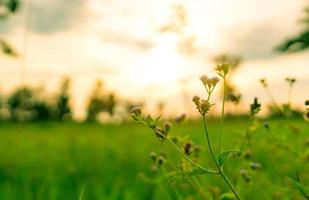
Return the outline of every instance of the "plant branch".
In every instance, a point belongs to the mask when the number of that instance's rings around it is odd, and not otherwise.
[[[221,175],[224,180],[228,186],[234,194],[238,200],[242,200],[241,199],[236,190],[228,178],[224,173],[217,160],[215,157],[214,153],[212,149],[210,140],[205,116],[203,116],[203,123],[206,136],[208,147],[211,155],[215,163],[220,175]]]

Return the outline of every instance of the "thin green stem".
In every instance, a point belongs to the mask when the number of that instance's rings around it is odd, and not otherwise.
[[[192,165],[206,172],[207,170],[208,174],[217,174],[220,172],[212,170],[204,167],[198,164],[193,161],[178,148],[177,145],[166,136],[161,134],[161,136],[167,140],[176,150],[179,153],[183,156],[186,161],[187,161]],[[140,123],[144,124],[145,125],[150,128],[152,130],[154,129],[148,126],[148,124],[142,121]]]
[[[223,171],[218,162],[216,158],[215,157],[211,144],[211,142],[209,136],[206,120],[205,116],[203,116],[203,123],[206,136],[208,147],[211,155],[215,163],[220,175],[221,175],[224,180],[228,186],[234,194],[238,200],[242,200],[241,199],[236,190],[228,178]]]
[[[176,188],[173,187],[173,185],[169,184],[166,185],[170,185],[170,187],[173,191],[175,194],[177,198],[178,199],[182,200],[183,199],[179,192],[178,192]],[[163,173],[168,174],[168,173],[164,166],[162,166],[161,171],[162,169]],[[174,195],[169,195],[172,196]]]
[[[254,117],[251,116],[249,120],[248,124],[245,131],[245,134],[244,134],[242,142],[240,146],[240,152],[242,152],[245,146],[246,140],[248,139],[249,133],[249,129],[251,125],[252,121],[253,123]]]
[[[245,147],[246,141],[248,138],[249,133],[249,129],[254,119],[253,115],[252,117],[251,115],[247,125],[242,141],[240,145],[240,149],[239,150],[241,154],[242,152],[243,151]],[[231,170],[229,174],[230,175],[232,174],[236,166],[236,164],[238,160],[241,157],[239,156],[234,162],[231,168]]]
[[[289,106],[291,104],[291,100],[292,88],[293,87],[290,83],[289,86],[288,93],[288,97],[287,102]]]
[[[275,107],[284,115],[285,115],[284,111],[283,111],[279,105],[278,105],[270,91],[269,91],[268,87],[265,87],[265,89],[271,100]]]
[[[193,182],[196,186],[196,188],[200,194],[203,199],[206,200],[207,199],[206,194],[205,194],[199,181],[196,177],[191,178],[193,179]]]
[[[210,175],[211,174],[218,174],[218,172],[213,170],[208,169],[198,164],[193,161],[178,148],[169,138],[166,138],[166,139],[178,152],[179,153],[183,156],[183,158],[187,161],[192,165],[196,167],[205,171],[208,171]]]
[[[219,143],[218,154],[219,156],[221,152],[222,136],[222,131],[224,118],[225,106],[226,97],[227,93],[226,79],[227,78],[223,77],[224,83],[223,88],[224,86],[224,91],[222,104],[221,113],[220,121],[219,134]]]

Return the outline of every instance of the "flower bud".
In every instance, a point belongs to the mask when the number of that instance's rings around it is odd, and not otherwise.
[[[202,75],[200,78],[200,79],[202,82],[205,87],[208,83],[210,79],[207,75]]]
[[[186,141],[183,145],[183,150],[186,155],[190,155],[193,149],[193,145],[192,141]]]
[[[231,64],[225,63],[220,63],[222,64],[218,64],[215,69],[216,70],[218,75],[222,77],[225,77],[228,73],[230,65]]]
[[[247,183],[249,183],[251,178],[250,177],[247,170],[243,169],[241,169],[240,172],[240,174]]]
[[[196,105],[197,107],[200,103],[200,97],[198,96],[194,96],[192,100]]]
[[[157,162],[159,166],[160,166],[165,163],[165,158],[163,156],[159,156],[157,159]]]
[[[165,132],[169,132],[169,131],[172,126],[173,125],[169,122],[165,122],[164,125]]]
[[[251,168],[251,169],[256,170],[261,168],[261,164],[259,163],[254,162],[250,162],[250,164],[249,164]]]
[[[156,127],[155,129],[155,133],[157,137],[157,138],[161,139],[165,139],[167,135],[167,131],[166,133],[161,127]]]
[[[130,111],[130,113],[137,115],[141,115],[141,108],[137,106],[134,106]]]
[[[155,152],[151,152],[150,154],[150,158],[154,161],[156,161],[157,157],[157,154]]]

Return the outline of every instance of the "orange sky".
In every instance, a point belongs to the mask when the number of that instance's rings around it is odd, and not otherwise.
[[[266,77],[270,79],[271,88],[279,100],[284,99],[286,94],[284,80],[285,76],[295,76],[298,80],[294,94],[295,101],[299,103],[308,97],[304,91],[308,90],[309,80],[309,52],[285,55],[280,55],[273,51],[274,47],[286,38],[295,34],[302,28],[298,21],[302,15],[301,11],[308,1],[304,0],[220,0],[216,1],[208,0],[181,1],[177,0],[158,1],[154,0],[132,0],[128,1],[120,0],[69,0],[65,1],[59,0],[48,1],[36,0],[27,0],[18,14],[0,23],[0,34],[11,42],[22,56],[18,60],[1,56],[0,65],[0,88],[7,92],[21,83],[21,68],[25,67],[24,79],[26,83],[35,85],[42,84],[50,91],[55,91],[60,79],[64,76],[70,76],[73,81],[74,108],[77,116],[83,116],[86,98],[95,80],[99,78],[104,80],[107,88],[114,91],[125,97],[158,101],[169,101],[171,112],[179,112],[184,90],[188,96],[202,92],[202,88],[199,84],[198,77],[204,73],[213,73],[212,57],[220,53],[229,53],[240,55],[244,58],[244,62],[233,78],[234,82],[243,94],[246,101],[250,100],[255,96],[267,98],[258,83],[259,78]],[[179,50],[182,41],[188,41],[189,47],[188,53]],[[25,20],[28,16],[30,20],[29,28],[26,29]],[[188,80],[185,87],[179,83],[184,79]],[[171,26],[168,31],[162,32],[162,27]],[[183,10],[174,11],[176,6],[183,6]],[[184,22],[178,19],[184,15]]]

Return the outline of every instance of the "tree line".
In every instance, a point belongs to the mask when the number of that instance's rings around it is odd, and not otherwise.
[[[69,121],[73,120],[70,91],[71,86],[71,82],[69,78],[64,78],[61,82],[57,93],[51,97],[47,96],[41,92],[42,90],[26,86],[19,87],[6,96],[2,93],[0,93],[0,121],[26,122],[33,121],[43,121],[47,120],[58,121]],[[116,104],[116,99],[114,94],[104,89],[101,81],[97,81],[87,103],[87,114],[86,121],[96,121],[99,114],[106,113],[111,116],[113,115]]]

